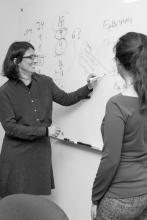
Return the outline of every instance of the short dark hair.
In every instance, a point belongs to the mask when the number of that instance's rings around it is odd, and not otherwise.
[[[115,58],[119,60],[119,61],[125,69],[129,72],[133,79],[134,87],[134,88],[138,95],[140,99],[141,106],[141,110],[143,110],[147,109],[147,36],[141,33],[133,32],[129,32],[127,33],[121,37],[119,39],[114,48],[115,54]]]
[[[7,77],[9,79],[14,80],[18,80],[19,76],[18,62],[19,63],[21,62],[24,55],[26,51],[30,48],[32,48],[34,51],[34,47],[31,43],[24,41],[19,41],[17,42],[12,43],[8,49],[6,56],[3,63],[2,70],[3,75]]]

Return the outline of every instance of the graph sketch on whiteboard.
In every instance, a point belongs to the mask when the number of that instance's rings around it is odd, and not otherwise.
[[[89,42],[85,42],[84,44],[83,42],[83,46],[80,53],[79,58],[79,63],[80,65],[83,69],[85,73],[89,75],[89,74],[93,74],[98,76],[103,79],[106,77],[113,77],[115,80],[114,85],[114,89],[117,89],[115,90],[120,91],[121,90],[123,86],[123,82],[120,78],[117,72],[117,70],[115,67],[114,70],[110,69],[107,68],[98,58],[96,54],[94,54],[94,52],[93,48]]]

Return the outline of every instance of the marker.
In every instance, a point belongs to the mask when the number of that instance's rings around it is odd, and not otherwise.
[[[99,78],[101,78],[105,76],[107,74],[104,73],[102,74],[100,74],[96,76],[92,77],[88,80],[90,80],[90,82],[94,82],[95,81]]]
[[[84,145],[84,146],[92,148],[93,147],[89,144],[88,144],[81,142],[78,141],[77,144]]]
[[[63,141],[74,144],[78,145],[76,144],[82,145],[86,147],[87,147],[100,151],[98,148],[94,147],[89,144],[88,144],[78,141],[71,140],[67,138],[63,138],[65,139],[59,139],[61,140],[65,140]]]
[[[84,146],[92,148],[93,147],[89,144],[83,143],[84,142],[74,141],[67,138],[62,139],[67,142],[77,144],[84,145]]]
[[[69,139],[67,138],[65,138],[62,140],[69,141]]]
[[[63,140],[67,142],[77,144],[77,142],[73,140],[67,139],[69,138],[64,138]]]
[[[93,82],[97,80],[98,78],[98,76],[93,76],[95,77],[92,77],[88,80],[91,82]]]

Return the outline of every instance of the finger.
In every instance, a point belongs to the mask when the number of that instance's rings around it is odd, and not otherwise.
[[[90,81],[91,77],[92,78],[96,76],[93,74],[89,74],[88,78],[87,76],[87,81]]]
[[[94,76],[89,79],[90,83],[93,83],[97,81],[98,77],[99,76]]]
[[[93,219],[93,209],[91,207],[91,219]]]
[[[92,212],[91,214],[91,219],[93,220],[94,218],[94,216]]]
[[[61,134],[61,130],[56,130],[56,137],[60,135]]]
[[[60,133],[60,132],[59,130],[57,133],[57,137]]]

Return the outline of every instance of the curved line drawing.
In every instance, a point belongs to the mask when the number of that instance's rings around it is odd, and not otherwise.
[[[66,39],[60,39],[62,40],[58,40],[55,46],[55,54],[56,56],[63,55],[66,50],[67,46],[67,42]]]

